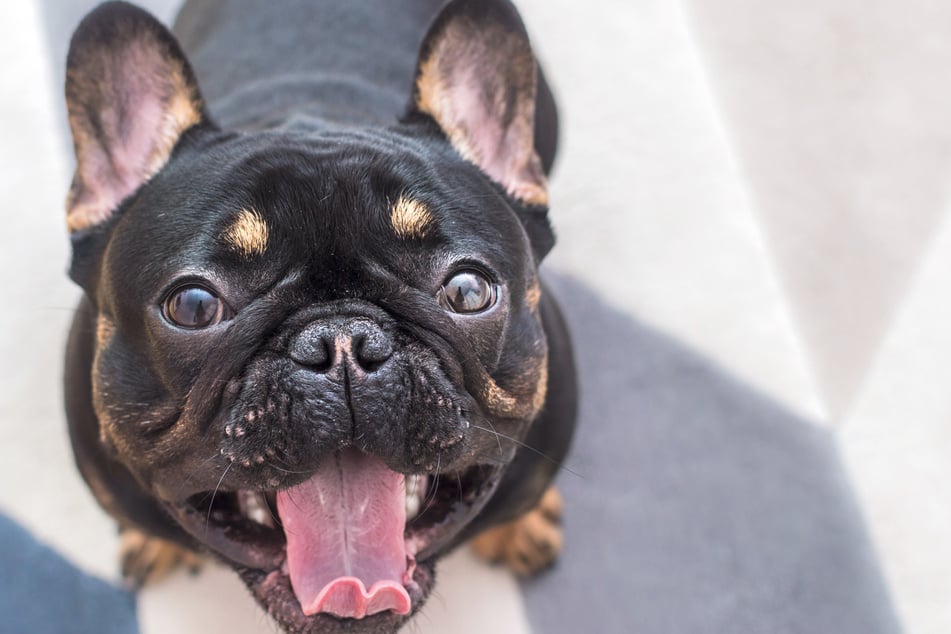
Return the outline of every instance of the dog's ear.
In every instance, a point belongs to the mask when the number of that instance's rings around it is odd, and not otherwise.
[[[467,160],[473,163],[514,198],[528,206],[546,207],[548,201],[545,176],[534,146],[534,126],[536,102],[537,72],[535,61],[524,26],[513,6],[505,0],[453,0],[439,14],[424,39],[416,72],[413,108],[434,118],[455,149]]]
[[[110,217],[123,201],[157,173],[166,164],[183,132],[205,121],[201,96],[192,70],[173,35],[147,12],[122,2],[110,2],[100,6],[85,17],[73,35],[67,60],[66,96],[77,166],[67,203],[67,221],[70,232],[95,227]]]

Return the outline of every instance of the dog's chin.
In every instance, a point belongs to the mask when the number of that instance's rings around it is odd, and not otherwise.
[[[369,608],[361,618],[341,618],[328,611],[306,614],[295,592],[289,570],[288,543],[276,498],[283,493],[274,490],[215,492],[210,491],[192,496],[183,504],[169,507],[181,525],[193,536],[235,569],[262,607],[284,628],[291,633],[329,632],[392,633],[422,606],[434,585],[435,560],[458,542],[461,532],[472,521],[495,491],[501,478],[502,468],[496,465],[476,465],[455,473],[441,473],[437,476],[414,476],[412,481],[424,484],[407,494],[405,527],[403,535],[407,563],[399,596],[410,600],[396,608],[377,611]]]

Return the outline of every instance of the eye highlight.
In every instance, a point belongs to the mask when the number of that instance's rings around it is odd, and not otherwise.
[[[470,314],[483,312],[495,304],[498,293],[497,286],[491,282],[481,272],[470,269],[466,269],[456,273],[444,283],[437,294],[437,299],[442,307],[451,312],[462,314]]]
[[[177,326],[188,329],[203,329],[217,324],[231,317],[230,307],[211,290],[201,285],[192,284],[177,288],[168,295],[163,304],[163,316],[171,323]]]

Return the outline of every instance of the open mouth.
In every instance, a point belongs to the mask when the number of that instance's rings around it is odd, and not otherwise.
[[[329,631],[328,623],[365,619],[368,630],[391,631],[420,606],[432,587],[433,561],[481,509],[496,488],[501,471],[496,466],[478,465],[457,473],[406,475],[391,470],[378,458],[350,449],[330,455],[307,481],[282,490],[208,492],[192,496],[184,505],[173,509],[181,525],[196,538],[231,562],[269,613],[290,631]]]

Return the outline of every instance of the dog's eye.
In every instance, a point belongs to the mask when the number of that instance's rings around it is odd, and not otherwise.
[[[477,313],[486,310],[495,303],[497,294],[496,286],[489,281],[485,276],[475,270],[464,270],[457,273],[443,284],[437,296],[439,303],[446,309],[452,312],[463,314]]]
[[[167,320],[180,327],[191,329],[199,329],[208,327],[221,322],[230,316],[230,312],[226,304],[216,294],[204,287],[196,285],[191,285],[178,288],[168,296],[164,303],[163,311]]]

